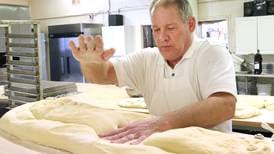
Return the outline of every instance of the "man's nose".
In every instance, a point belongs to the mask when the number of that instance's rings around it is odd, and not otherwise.
[[[165,31],[161,31],[159,37],[159,41],[167,41],[168,40],[168,36],[166,32]]]

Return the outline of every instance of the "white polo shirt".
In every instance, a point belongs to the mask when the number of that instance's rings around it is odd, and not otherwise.
[[[117,77],[119,86],[128,86],[136,89],[143,93],[146,104],[151,114],[158,115],[173,111],[188,105],[199,102],[214,93],[219,92],[227,92],[236,96],[236,87],[235,76],[232,58],[228,52],[222,47],[218,45],[212,45],[207,41],[198,39],[194,37],[192,44],[181,60],[177,63],[173,69],[168,65],[158,50],[158,48],[147,48],[128,56],[126,56],[114,62],[113,62]],[[225,132],[231,132],[231,119],[220,124],[213,128]]]

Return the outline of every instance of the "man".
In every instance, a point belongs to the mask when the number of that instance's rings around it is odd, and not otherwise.
[[[232,60],[228,52],[218,45],[212,45],[206,41],[198,40],[193,33],[195,29],[196,21],[192,14],[191,8],[187,0],[153,0],[150,9],[153,33],[158,48],[149,48],[114,62],[107,61],[114,53],[114,49],[103,50],[103,41],[100,36],[92,37],[79,36],[79,48],[71,41],[70,46],[76,59],[80,62],[82,70],[86,78],[93,83],[108,84],[115,84],[119,86],[128,86],[137,89],[143,93],[145,101],[151,114],[156,115],[155,117],[141,121],[131,123],[127,126],[100,136],[110,140],[115,143],[123,143],[138,144],[153,133],[178,128],[193,126],[215,129],[226,132],[231,131],[231,119],[234,115],[236,98],[235,100],[236,90],[235,77]]]

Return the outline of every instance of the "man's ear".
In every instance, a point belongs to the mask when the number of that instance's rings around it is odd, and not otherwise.
[[[194,32],[196,25],[196,19],[193,17],[189,17],[188,22],[189,30],[192,32]]]

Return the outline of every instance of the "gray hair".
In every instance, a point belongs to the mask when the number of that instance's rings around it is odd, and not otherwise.
[[[155,9],[161,6],[167,7],[168,6],[174,5],[178,8],[179,14],[180,15],[183,22],[186,22],[189,18],[189,17],[193,16],[192,9],[188,1],[189,0],[154,0],[151,2],[150,9],[150,15],[152,16],[153,13]]]

